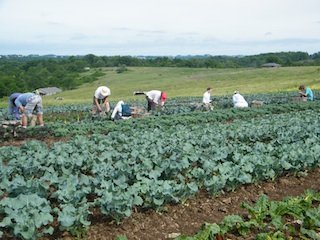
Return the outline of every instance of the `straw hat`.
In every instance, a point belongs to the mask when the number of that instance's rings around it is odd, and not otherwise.
[[[111,93],[110,89],[107,87],[101,87],[101,91],[100,94],[105,97],[110,95]]]

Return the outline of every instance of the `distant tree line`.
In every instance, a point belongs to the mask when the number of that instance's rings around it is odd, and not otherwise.
[[[66,59],[39,59],[35,60],[32,56],[29,60],[25,58],[20,59],[18,58],[6,58],[2,57],[0,60],[0,98],[10,95],[13,92],[24,92],[33,91],[38,88],[55,86],[64,89],[72,89],[84,83],[95,81],[100,76],[105,75],[99,70],[94,69],[94,70],[87,74],[80,74],[88,70],[85,69],[88,65],[85,60],[70,57]]]
[[[43,87],[54,86],[64,89],[72,89],[84,83],[95,81],[98,77],[103,75],[102,71],[98,68],[107,67],[116,67],[116,73],[123,73],[129,67],[178,67],[201,68],[231,68],[260,67],[265,63],[276,63],[282,66],[305,66],[320,65],[320,52],[310,55],[305,52],[281,52],[279,53],[270,53],[248,56],[213,56],[209,55],[189,56],[162,57],[146,56],[142,57],[122,56],[97,56],[90,54],[83,56],[56,56],[54,55],[40,56],[35,55],[23,56],[14,55],[0,56],[0,97],[7,96],[13,92],[24,92]],[[89,70],[88,74],[80,74]]]

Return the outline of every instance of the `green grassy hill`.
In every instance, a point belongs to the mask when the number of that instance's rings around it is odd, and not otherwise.
[[[59,104],[82,103],[91,102],[93,94],[96,88],[101,85],[107,85],[111,90],[110,101],[115,101],[121,99],[126,100],[143,97],[133,96],[133,91],[138,90],[148,90],[157,89],[167,91],[168,97],[189,96],[201,96],[209,85],[213,88],[213,96],[232,94],[234,90],[239,90],[242,94],[290,91],[296,91],[300,83],[315,89],[319,90],[320,86],[320,67],[297,67],[265,68],[215,69],[183,68],[167,68],[161,67],[157,68],[153,67],[148,68],[139,67],[135,68],[129,68],[129,71],[119,74],[110,68],[106,68],[102,69],[105,75],[95,82],[90,84],[85,84],[74,90],[63,92],[59,94],[42,98],[45,104],[52,105]],[[55,100],[56,97],[62,97],[64,100]],[[7,102],[2,102],[1,105],[5,106]]]

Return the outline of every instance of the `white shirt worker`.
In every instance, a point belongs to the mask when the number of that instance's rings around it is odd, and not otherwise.
[[[150,91],[145,93],[147,97],[155,103],[158,104],[160,104],[161,92],[162,91],[156,90],[152,90]]]
[[[122,104],[124,104],[124,103],[123,101],[119,101],[116,105],[112,113],[111,118],[112,119],[114,119],[117,113],[118,113],[121,118],[122,116]]]
[[[242,95],[241,96],[239,92],[235,92],[233,96],[233,103],[235,108],[241,108],[248,107],[248,103],[247,102]]]
[[[203,103],[206,104],[210,104],[211,102],[211,98],[210,100],[211,95],[210,92],[206,91],[203,95]]]

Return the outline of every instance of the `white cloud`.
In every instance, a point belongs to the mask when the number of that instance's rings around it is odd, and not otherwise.
[[[298,50],[292,46],[298,46],[303,50],[310,52],[320,51],[320,41],[310,43],[309,39],[320,39],[318,11],[320,7],[320,0],[283,0],[279,1],[273,0],[265,1],[247,0],[119,0],[115,1],[99,0],[0,0],[0,54],[17,53],[32,51],[42,52],[49,51],[42,46],[51,46],[52,50],[58,53],[58,49],[75,54],[95,53],[101,55],[110,53],[115,54],[143,54],[173,55],[183,53],[188,54],[214,54],[223,50],[225,54],[247,54],[253,52],[264,52],[259,43],[268,40],[264,51],[276,51],[280,49],[289,51]],[[287,39],[296,39],[296,45],[286,45],[279,47],[280,42]],[[244,47],[244,42],[257,43],[250,46]]]

